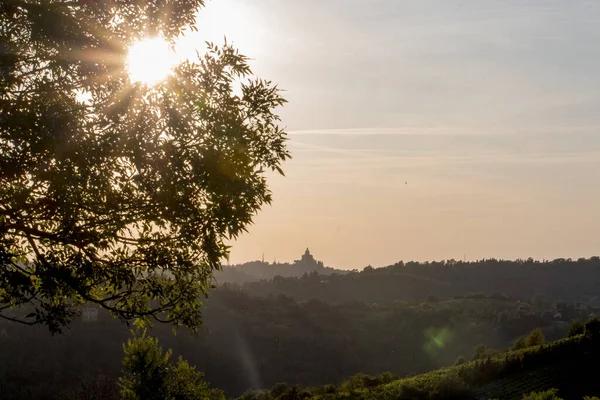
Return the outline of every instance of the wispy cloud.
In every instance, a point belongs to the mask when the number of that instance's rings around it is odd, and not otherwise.
[[[448,128],[439,127],[441,128],[428,127],[424,128],[418,127],[406,127],[404,128],[359,128],[337,129],[324,129],[302,130],[294,130],[287,132],[291,135],[368,135],[414,135],[416,134],[423,135],[458,134],[456,133],[449,133]],[[476,131],[467,132],[466,130],[459,134],[477,134]]]
[[[289,130],[288,134],[292,136],[311,135],[356,135],[360,136],[395,135],[446,135],[459,136],[482,135],[525,135],[566,134],[578,133],[585,134],[600,134],[600,124],[582,124],[575,123],[571,124],[536,125],[532,126],[527,125],[514,127],[488,125],[474,126],[451,126],[445,125],[437,127],[435,126],[410,126],[398,128],[343,128],[333,129],[327,128],[321,129]]]
[[[289,102],[280,113],[289,130],[289,146],[294,158],[285,167],[287,178],[271,179],[275,202],[264,214],[260,214],[252,233],[237,244],[239,261],[244,261],[244,252],[273,254],[279,259],[292,260],[308,244],[330,265],[351,268],[396,261],[401,258],[423,259],[456,257],[456,252],[485,257],[589,255],[600,247],[595,230],[600,220],[600,122],[600,76],[595,72],[600,70],[600,3],[592,1],[465,0],[458,2],[442,0],[375,0],[371,2],[348,0],[285,2],[277,0],[218,0],[232,6],[241,1],[261,16],[259,46],[249,43],[256,35],[251,26],[239,43],[248,46],[257,73],[280,84]],[[339,235],[339,226],[344,225],[344,235]]]

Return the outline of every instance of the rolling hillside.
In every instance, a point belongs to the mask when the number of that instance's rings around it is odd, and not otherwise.
[[[533,346],[519,351],[509,351],[451,367],[439,369],[428,373],[401,379],[394,378],[389,374],[372,377],[359,374],[346,381],[337,387],[329,386],[314,388],[288,388],[287,393],[298,392],[296,398],[329,400],[340,399],[388,400],[429,399],[433,400],[452,399],[490,399],[517,400],[522,398],[524,394],[556,388],[560,396],[566,399],[581,399],[585,396],[600,394],[600,382],[597,378],[597,364],[600,353],[600,322],[596,320],[588,323],[585,334],[539,346]],[[271,391],[248,393],[240,398],[244,400],[273,399],[286,399],[284,389],[280,386]]]
[[[550,261],[522,260],[501,260],[491,259],[468,262],[449,260],[438,262],[402,262],[382,268],[367,267],[362,271],[351,271],[345,275],[333,274],[326,276],[312,272],[299,277],[286,277],[280,276],[268,281],[250,282],[243,284],[244,290],[253,295],[266,296],[270,294],[284,294],[299,301],[317,299],[332,303],[342,303],[356,301],[371,303],[382,303],[394,301],[426,301],[431,294],[443,298],[468,295],[473,293],[504,294],[517,299],[529,301],[536,295],[539,302],[580,302],[593,306],[600,306],[600,257],[574,259],[558,259]]]

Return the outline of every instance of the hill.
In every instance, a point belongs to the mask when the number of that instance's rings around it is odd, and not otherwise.
[[[270,263],[263,261],[254,261],[236,265],[227,265],[223,267],[221,271],[215,271],[215,277],[218,283],[245,283],[272,279],[276,277],[300,277],[306,274],[313,273],[317,273],[321,275],[340,274],[345,274],[347,271],[338,270],[329,267],[325,267],[322,261],[317,261],[307,248],[301,259],[297,260],[292,263]]]
[[[367,267],[361,272],[351,271],[343,275],[335,273],[326,277],[307,274],[300,277],[277,277],[271,281],[251,282],[244,284],[244,290],[254,295],[285,294],[299,301],[315,299],[338,304],[354,301],[360,301],[370,303],[383,303],[395,301],[425,301],[432,295],[441,298],[460,296],[476,293],[501,293],[520,300],[534,301],[543,307],[561,302],[579,302],[584,306],[600,307],[600,257],[593,257],[588,259],[558,259],[550,261],[520,260],[511,261],[491,259],[468,262],[450,260],[438,262],[401,262],[387,267],[377,268]]]
[[[556,388],[560,396],[569,399],[581,399],[585,396],[600,394],[600,382],[597,378],[597,362],[600,355],[600,321],[592,319],[586,327],[586,333],[546,345],[534,346],[519,351],[509,351],[462,364],[399,380],[389,373],[373,377],[360,374],[355,376],[336,387],[330,385],[316,388],[302,388],[278,385],[269,391],[247,393],[239,399],[248,400],[292,399],[296,398],[330,400],[340,399],[389,400],[428,399],[432,400],[453,399],[492,399],[515,400],[522,399],[524,394]]]
[[[240,289],[222,286],[216,290],[207,301],[203,311],[206,327],[197,337],[182,331],[175,338],[168,326],[158,325],[151,331],[165,348],[171,348],[205,373],[209,382],[234,397],[250,388],[261,389],[283,382],[310,386],[340,383],[349,376],[359,373],[374,374],[390,371],[399,376],[421,373],[453,364],[458,357],[471,358],[478,344],[494,348],[505,348],[536,327],[542,327],[547,338],[554,339],[565,336],[570,323],[557,320],[550,313],[539,311],[532,305],[506,297],[490,296],[438,299],[423,303],[397,302],[376,305],[357,302],[336,305],[317,300],[299,302],[283,295],[260,297],[252,296]],[[59,392],[84,376],[101,373],[110,377],[118,377],[121,369],[122,343],[129,336],[127,328],[105,313],[99,312],[96,321],[82,320],[62,335],[53,337],[44,330],[0,322],[0,364],[0,388],[5,387],[3,399],[37,398],[34,392],[10,397],[9,392],[38,388],[48,395]],[[581,311],[573,317],[587,318],[587,314]]]
[[[282,277],[243,284],[223,284],[214,290],[203,309],[205,328],[197,337],[183,332],[174,337],[169,327],[158,324],[151,332],[165,348],[172,348],[175,355],[181,355],[206,374],[207,381],[236,397],[248,389],[262,389],[283,382],[310,387],[342,383],[347,377],[360,373],[372,375],[390,371],[385,378],[391,386],[398,376],[411,376],[451,365],[460,357],[470,360],[479,344],[494,348],[506,348],[536,327],[540,327],[550,341],[564,336],[574,320],[586,320],[593,313],[600,314],[594,287],[600,266],[596,258],[539,262],[528,260],[507,261],[487,260],[474,263],[449,262],[431,263],[399,263],[390,267],[327,275],[314,271],[298,277]],[[121,372],[122,342],[129,336],[128,328],[101,311],[93,321],[94,310],[86,310],[81,320],[62,336],[52,337],[45,330],[0,322],[0,399],[55,398],[60,391],[85,376],[102,374],[114,379]],[[507,376],[498,376],[491,381],[477,383],[477,388],[495,384]],[[361,378],[370,384],[381,380]],[[547,374],[536,369],[533,374]]]

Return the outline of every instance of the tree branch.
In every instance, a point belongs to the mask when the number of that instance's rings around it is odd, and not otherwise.
[[[16,318],[9,317],[0,313],[0,318],[4,319],[9,321],[18,323],[31,326],[38,324],[44,321],[35,320],[37,321],[26,321]]]

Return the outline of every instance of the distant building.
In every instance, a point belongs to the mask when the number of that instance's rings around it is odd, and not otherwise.
[[[300,260],[296,260],[294,263],[294,269],[295,269],[303,273],[306,272],[318,271],[324,269],[323,261],[316,261],[312,254],[311,254],[309,249],[307,248],[305,252],[302,256]]]
[[[302,256],[300,261],[299,259],[298,262],[302,263],[311,264],[316,264],[316,261],[310,252],[308,248],[306,248],[305,252]]]
[[[85,307],[82,311],[81,317],[83,322],[96,322],[98,319],[98,308],[89,307]]]
[[[316,273],[320,275],[342,274],[346,273],[346,271],[325,267],[323,262],[315,259],[307,247],[305,252],[299,259],[289,263],[281,263],[274,262],[270,264],[263,261],[253,261],[238,265],[229,266],[225,266],[222,271],[215,271],[215,276],[218,282],[223,283],[243,283],[257,281],[265,279],[276,279],[291,277],[301,277],[306,274]]]
[[[562,317],[563,317],[561,312],[556,312],[554,315],[554,319],[562,319]]]

